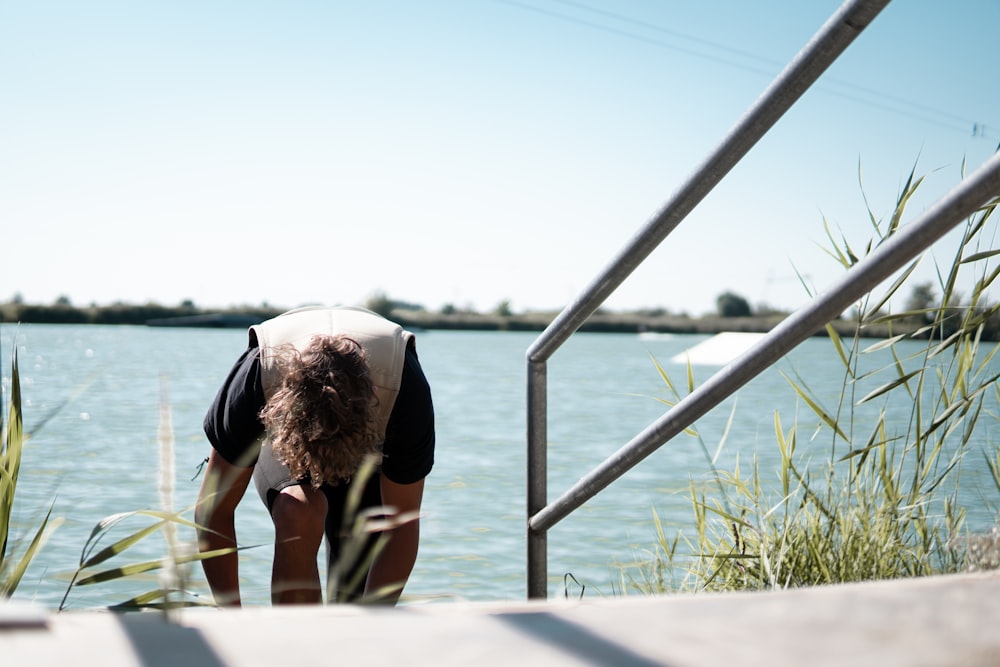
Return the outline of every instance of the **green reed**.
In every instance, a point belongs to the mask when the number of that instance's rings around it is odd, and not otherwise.
[[[650,593],[684,590],[758,590],[938,574],[1000,566],[1000,527],[985,534],[969,534],[956,496],[962,464],[975,447],[978,422],[997,420],[1000,392],[994,358],[1000,348],[996,334],[998,305],[987,303],[988,289],[1000,273],[990,262],[1000,251],[993,249],[989,222],[999,200],[995,200],[966,222],[957,251],[947,267],[936,266],[941,297],[936,304],[892,314],[886,306],[907,285],[918,258],[883,293],[866,295],[858,304],[853,340],[844,341],[830,325],[827,329],[832,349],[843,367],[843,382],[837,403],[829,409],[801,376],[785,378],[809,419],[798,416],[789,424],[774,412],[774,440],[781,460],[777,470],[762,471],[757,459],[723,472],[709,459],[712,485],[690,484],[694,528],[669,540],[654,512],[658,540],[651,559],[622,573],[621,589]],[[862,250],[836,238],[824,220],[832,258],[848,269],[899,230],[906,207],[922,181],[911,172],[888,221],[879,221],[868,207],[874,237]],[[1000,492],[1000,445],[992,441],[982,450],[996,487]],[[871,345],[864,335],[871,325],[889,326],[890,336]],[[908,339],[926,342],[917,354],[904,354],[899,343]],[[964,303],[956,285],[972,273],[971,291]],[[681,395],[658,363],[657,368],[675,399]],[[887,415],[908,415],[901,428]],[[811,463],[820,449],[821,465]],[[689,366],[688,390],[694,387]]]
[[[13,553],[17,544],[11,541],[12,516],[24,445],[27,439],[23,426],[23,417],[21,401],[20,380],[16,348],[12,356],[11,393],[8,416],[5,422],[0,409],[0,599],[9,597],[14,593],[29,565],[52,531],[61,523],[61,519],[53,519],[51,505],[41,520],[31,539],[18,556]]]

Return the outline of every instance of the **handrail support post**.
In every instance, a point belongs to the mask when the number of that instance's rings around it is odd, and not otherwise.
[[[547,530],[532,529],[530,519],[547,506],[547,366],[544,360],[534,360],[529,356],[527,366],[527,391],[528,405],[527,434],[527,589],[528,599],[544,599],[547,595]]]

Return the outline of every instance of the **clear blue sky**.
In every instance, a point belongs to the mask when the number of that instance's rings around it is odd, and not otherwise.
[[[515,310],[560,308],[577,295],[662,205],[839,5],[836,1],[451,0],[338,2],[0,0],[0,217],[3,233],[0,297],[46,303],[64,294],[76,304],[194,300],[197,305],[359,303],[376,291],[433,308],[449,303],[488,310],[507,298]],[[717,294],[732,289],[752,301],[792,308],[806,301],[794,265],[820,290],[841,272],[823,252],[823,217],[859,246],[871,233],[858,182],[859,163],[875,214],[887,216],[911,167],[928,177],[911,209],[914,215],[958,182],[963,159],[974,170],[1000,144],[1000,54],[996,48],[999,0],[896,0],[606,304],[612,310],[654,306],[695,314],[712,310]]]

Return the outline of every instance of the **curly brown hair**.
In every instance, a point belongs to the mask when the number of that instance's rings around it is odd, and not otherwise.
[[[290,345],[275,350],[283,379],[260,413],[260,417],[271,438],[274,458],[288,466],[294,479],[307,479],[315,489],[325,482],[333,484],[350,479],[366,456],[380,452],[380,444],[375,422],[377,401],[370,376],[365,351],[355,340],[344,336],[316,335],[301,352]]]

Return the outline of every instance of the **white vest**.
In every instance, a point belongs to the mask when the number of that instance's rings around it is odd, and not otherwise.
[[[274,348],[289,344],[302,351],[314,335],[343,335],[357,342],[366,352],[370,375],[378,401],[376,409],[376,428],[380,441],[384,439],[386,426],[400,388],[406,348],[414,336],[400,326],[366,309],[354,307],[325,307],[313,306],[290,311],[250,328],[251,343],[256,341],[260,348],[260,360],[264,398],[268,401],[280,384],[282,378]]]

